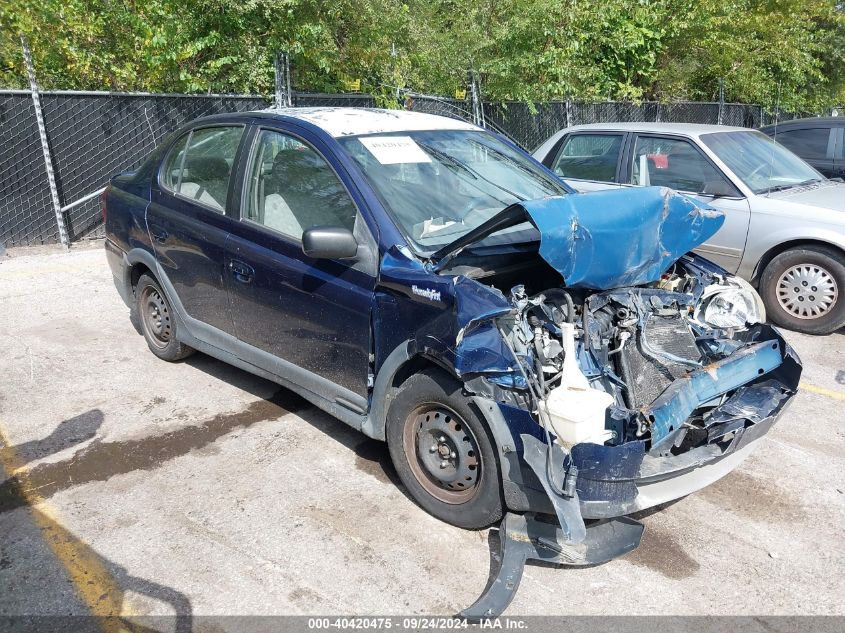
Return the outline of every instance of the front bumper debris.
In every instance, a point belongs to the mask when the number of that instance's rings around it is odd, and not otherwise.
[[[625,517],[593,523],[587,527],[582,542],[569,545],[559,526],[538,520],[533,514],[522,514],[506,513],[499,530],[500,546],[497,573],[482,595],[469,607],[463,610],[458,616],[472,622],[500,615],[511,602],[519,586],[526,561],[535,560],[562,565],[581,566],[601,564],[636,549],[640,543],[644,529],[642,524],[632,519]]]
[[[506,514],[500,528],[501,551],[494,579],[479,599],[459,615],[471,621],[500,615],[513,599],[528,559],[567,565],[591,565],[605,562],[638,548],[644,527],[626,515],[674,500],[707,486],[735,469],[756,447],[793,400],[801,373],[801,363],[794,351],[772,327],[760,325],[745,349],[673,382],[648,408],[642,408],[662,435],[657,447],[648,448],[645,441],[632,441],[614,446],[585,443],[574,445],[568,455],[555,443],[551,447],[524,424],[514,436],[524,461],[545,492],[558,524],[539,521],[534,514]],[[696,431],[701,435],[695,447],[679,452],[670,450],[681,445],[687,419],[697,408],[732,390],[730,397],[709,412],[706,423]]]

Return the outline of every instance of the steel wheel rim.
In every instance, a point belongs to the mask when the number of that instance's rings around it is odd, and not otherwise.
[[[472,431],[462,418],[452,410],[440,404],[431,403],[417,407],[406,418],[403,431],[403,448],[414,477],[427,492],[440,501],[451,504],[465,503],[475,495],[483,476],[481,459],[477,441]]]
[[[780,277],[777,284],[777,298],[780,305],[790,315],[800,319],[814,319],[819,318],[830,312],[838,298],[838,287],[836,281],[829,271],[823,267],[816,264],[800,264],[788,268]]]
[[[139,302],[139,306],[143,325],[149,341],[160,350],[166,348],[172,337],[172,322],[167,304],[160,292],[152,286],[148,286],[143,289]]]

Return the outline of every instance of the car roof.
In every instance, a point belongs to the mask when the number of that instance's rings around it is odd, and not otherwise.
[[[589,130],[664,133],[668,133],[694,137],[716,132],[749,131],[749,128],[725,126],[721,125],[712,125],[685,123],[639,122],[621,122],[619,123],[603,123],[578,125],[567,128],[566,132]]]
[[[810,118],[795,119],[784,121],[779,121],[777,125],[778,129],[793,127],[818,126],[816,127],[837,127],[841,126],[845,127],[845,117],[808,117]],[[775,130],[775,124],[771,124],[760,129],[763,131]]]
[[[462,120],[430,114],[417,112],[371,108],[331,107],[289,107],[285,108],[273,108],[249,113],[268,118],[293,118],[315,125],[334,137],[352,136],[372,134],[420,131],[447,130],[480,130],[480,128]]]

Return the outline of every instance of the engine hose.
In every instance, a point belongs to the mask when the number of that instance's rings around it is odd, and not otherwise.
[[[582,307],[582,319],[583,341],[584,348],[587,352],[591,351],[590,336],[588,326],[589,312],[586,303]]]
[[[571,324],[575,323],[576,316],[574,303],[571,296],[567,291],[563,291],[563,295],[565,299],[567,307],[567,322]]]
[[[528,324],[533,330],[533,340],[535,349],[539,358],[544,359],[543,346],[543,329],[541,320],[535,315],[530,315],[527,320]]]
[[[548,290],[543,293],[547,296],[561,295],[566,305],[566,323],[575,323],[576,317],[574,302],[569,292],[560,288],[555,288]]]
[[[535,370],[540,386],[541,392],[545,397],[546,391],[546,387],[545,380],[542,363],[540,359],[536,357],[535,362]]]

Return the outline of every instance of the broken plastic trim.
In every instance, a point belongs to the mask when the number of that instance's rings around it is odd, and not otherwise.
[[[601,564],[634,550],[639,546],[644,529],[642,524],[627,517],[607,520],[588,525],[583,541],[576,545],[568,544],[559,527],[553,524],[539,521],[531,514],[523,515],[507,512],[499,528],[500,550],[498,559],[493,564],[498,566],[491,582],[482,594],[473,604],[462,611],[458,616],[473,622],[501,615],[511,602],[519,586],[526,562],[531,559],[562,565],[580,566]]]

